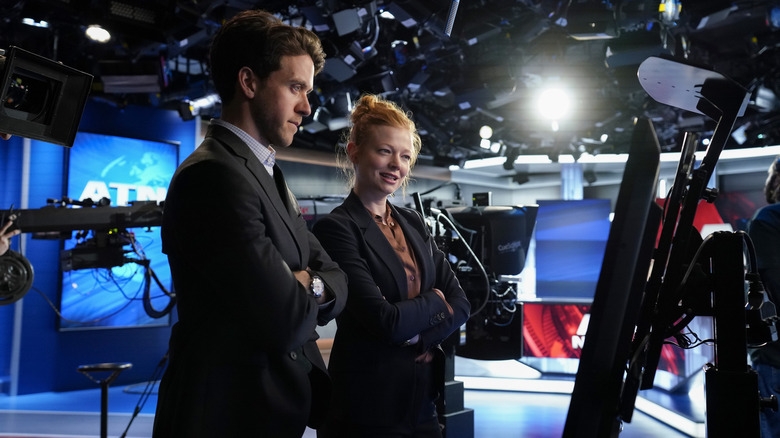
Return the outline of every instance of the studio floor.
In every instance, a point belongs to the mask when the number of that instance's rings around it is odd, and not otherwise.
[[[12,397],[0,394],[0,437],[53,438],[83,438],[100,436],[100,393],[99,388],[61,393],[42,393]],[[464,395],[465,406],[474,410],[474,438],[532,438],[561,437],[566,418],[570,395],[561,394],[513,391],[482,390],[466,389]],[[141,401],[141,393],[147,384],[111,387],[108,396],[109,417],[108,424],[108,437],[121,437],[127,430],[126,438],[147,438],[151,436],[156,400],[156,394],[150,395],[136,417],[131,421],[132,415]],[[621,437],[633,438],[644,437],[658,437],[671,438],[688,436],[638,410],[631,423],[625,425]],[[317,435],[314,431],[306,430],[305,438],[313,438]]]

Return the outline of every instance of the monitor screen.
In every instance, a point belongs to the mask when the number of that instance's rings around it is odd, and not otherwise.
[[[90,199],[96,203],[107,197],[111,207],[127,206],[136,201],[163,202],[168,185],[178,163],[178,145],[170,142],[153,141],[99,134],[79,132],[67,160],[67,197],[79,201]],[[171,317],[153,318],[145,311],[142,298],[146,284],[145,267],[134,262],[125,263],[110,267],[89,267],[93,265],[113,265],[115,262],[98,255],[95,260],[72,268],[63,267],[61,290],[61,307],[60,330],[119,327],[144,327],[169,324]],[[135,238],[135,245],[127,244],[123,246],[125,258],[136,260],[146,258],[159,283],[151,280],[149,293],[152,309],[164,309],[169,301],[160,285],[170,291],[172,284],[167,258],[161,251],[160,227],[127,229]],[[65,240],[63,254],[90,239],[97,241],[115,238],[88,231],[84,236],[73,232],[74,238]],[[108,255],[117,253],[109,251]]]
[[[611,203],[609,199],[587,199],[583,200],[537,200],[539,206],[535,236],[536,278],[536,297],[542,299],[590,301],[593,297],[599,277],[610,227]]]

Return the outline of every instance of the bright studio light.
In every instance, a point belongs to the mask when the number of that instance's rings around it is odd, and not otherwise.
[[[486,125],[485,125],[480,128],[479,132],[480,138],[485,139],[489,139],[491,138],[493,134],[493,130],[490,126]]]
[[[537,102],[537,106],[540,113],[545,119],[552,120],[562,120],[568,115],[571,109],[571,99],[568,92],[560,88],[549,88],[542,91],[540,94]]]
[[[104,43],[109,41],[111,37],[110,33],[105,29],[98,25],[91,25],[86,29],[85,33],[87,37],[94,41],[101,43]]]

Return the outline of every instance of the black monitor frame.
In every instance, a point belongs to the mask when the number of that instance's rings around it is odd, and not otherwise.
[[[700,167],[693,169],[693,151],[686,140],[677,175],[663,214],[656,207],[647,190],[655,185],[656,176],[651,183],[647,167],[657,171],[656,151],[643,156],[641,144],[651,141],[647,121],[638,123],[632,142],[630,155],[621,187],[599,282],[591,311],[591,317],[564,431],[564,437],[617,437],[624,421],[630,421],[638,389],[651,389],[664,340],[680,331],[696,314],[679,303],[686,293],[687,267],[697,262],[696,251],[703,248],[701,237],[692,225],[699,201],[705,199],[712,201],[716,195],[707,185],[737,118],[744,114],[750,95],[743,87],[713,71],[662,58],[650,57],[639,66],[638,77],[643,87],[654,100],[679,108],[703,114],[718,122]],[[758,394],[755,376],[746,364],[744,335],[737,340],[718,339],[717,332],[724,333],[724,328],[745,331],[744,300],[740,296],[719,308],[708,308],[717,323],[715,364],[707,370],[708,433],[712,436],[734,436],[735,430],[757,435],[758,411],[751,408],[758,405]],[[715,297],[724,296],[723,282],[735,287],[744,281],[744,270],[738,264],[741,257],[741,236],[724,235],[715,239],[724,256],[712,259],[711,284]],[[718,347],[729,351],[733,357],[719,365]],[[661,236],[655,250],[653,244],[662,215],[663,221]],[[726,414],[723,402],[740,411],[738,415]],[[630,219],[635,209],[648,213],[641,218]],[[640,189],[635,188],[639,176]]]
[[[614,217],[607,242],[602,268],[590,312],[591,317],[582,351],[578,370],[564,431],[564,437],[586,436],[601,437],[611,436],[619,425],[616,420],[626,359],[629,355],[634,324],[638,316],[644,283],[649,267],[655,237],[661,217],[660,209],[655,202],[657,181],[660,170],[660,148],[651,121],[642,118],[636,125],[616,204]]]

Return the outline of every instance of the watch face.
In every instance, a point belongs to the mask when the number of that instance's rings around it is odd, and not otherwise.
[[[312,294],[317,297],[321,296],[324,290],[324,284],[322,280],[319,276],[314,276],[312,277],[311,288]]]

